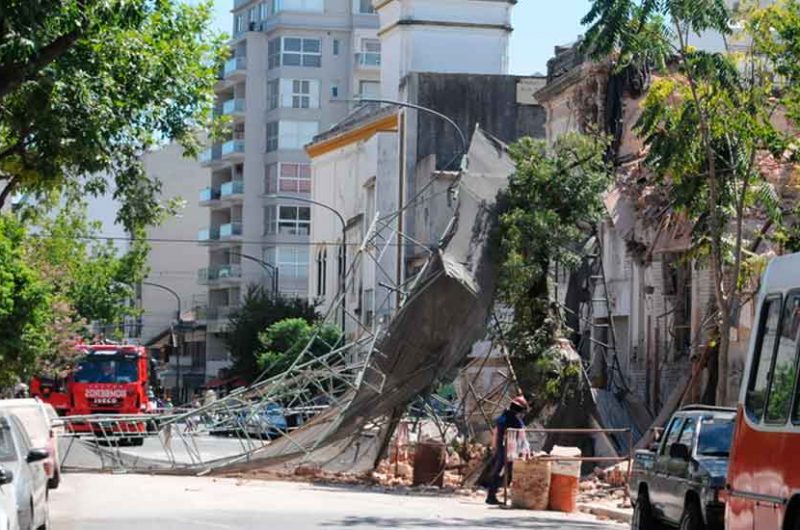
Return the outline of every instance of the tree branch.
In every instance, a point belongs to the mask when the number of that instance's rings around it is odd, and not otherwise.
[[[11,177],[0,194],[0,211],[4,206],[6,201],[10,195],[16,187],[19,181],[18,177]]]
[[[59,37],[41,49],[33,59],[24,63],[14,63],[0,67],[0,100],[21,84],[30,79],[38,72],[68,51],[82,35],[83,31],[75,30]]]

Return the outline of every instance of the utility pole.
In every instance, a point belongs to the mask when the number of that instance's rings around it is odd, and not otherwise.
[[[258,258],[235,251],[228,251],[230,256],[237,256],[243,259],[246,259],[261,265],[267,273],[269,273],[272,279],[272,287],[273,295],[277,297],[279,294],[279,270],[276,266]]]
[[[178,293],[172,289],[166,286],[152,282],[142,281],[141,284],[160,289],[167,292],[173,296],[177,303],[177,322],[178,332],[176,362],[176,385],[178,394],[177,399],[180,400],[182,396],[183,384],[183,380],[181,372],[181,356],[183,353],[185,343],[183,335],[184,330],[181,307],[182,306],[181,299]]]

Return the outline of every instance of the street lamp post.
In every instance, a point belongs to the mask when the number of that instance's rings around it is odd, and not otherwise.
[[[273,194],[266,196],[271,199],[291,200],[309,203],[325,209],[335,214],[341,225],[340,265],[339,276],[339,281],[341,301],[341,319],[342,333],[345,333],[346,317],[346,299],[345,294],[346,260],[347,243],[346,240],[346,222],[343,216],[339,211],[327,204],[307,198],[287,195],[281,195]]]
[[[169,287],[156,283],[146,281],[142,281],[141,284],[152,287],[158,288],[172,295],[175,299],[177,303],[177,321],[179,332],[179,342],[177,356],[176,377],[176,381],[178,396],[180,400],[183,388],[181,373],[181,357],[184,347],[183,326],[181,306],[182,306],[181,299],[178,293]]]
[[[265,261],[249,255],[234,251],[229,251],[229,254],[235,256],[254,262],[262,266],[267,273],[272,277],[272,289],[275,296],[279,295],[279,272],[278,267]]]

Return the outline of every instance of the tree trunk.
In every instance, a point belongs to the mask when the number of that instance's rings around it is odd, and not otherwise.
[[[731,328],[730,321],[730,316],[727,311],[722,312],[720,325],[719,346],[717,373],[716,405],[720,406],[724,406],[728,404],[729,357],[730,337]]]

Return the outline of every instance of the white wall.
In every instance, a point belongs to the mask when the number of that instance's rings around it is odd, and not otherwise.
[[[148,230],[148,237],[154,239],[186,240],[195,241],[198,229],[207,222],[207,211],[199,206],[197,199],[200,189],[205,186],[207,173],[196,161],[182,157],[183,149],[175,143],[160,150],[147,153],[143,158],[145,170],[149,176],[160,179],[163,185],[161,200],[166,201],[176,198],[185,199],[185,207],[175,216],[168,219],[161,225]],[[193,304],[205,299],[206,289],[197,284],[197,270],[207,265],[208,257],[206,249],[194,243],[152,242],[148,262],[150,270],[147,281],[160,284],[176,291],[180,297],[183,311],[191,309]],[[175,298],[161,289],[144,285],[142,289],[142,307],[144,311],[142,319],[142,338],[145,342],[165,329],[175,317],[177,306]]]
[[[508,70],[508,52],[510,32],[512,3],[500,1],[456,0],[394,0],[379,8],[381,26],[382,54],[381,83],[384,97],[395,99],[402,94],[401,85],[405,76],[411,72],[469,73],[478,74],[506,74]]]

